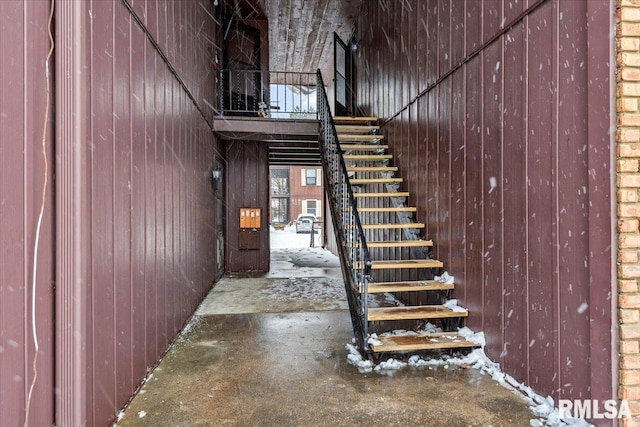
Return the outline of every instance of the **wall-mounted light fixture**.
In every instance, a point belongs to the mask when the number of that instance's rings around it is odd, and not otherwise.
[[[220,170],[213,170],[211,176],[213,181],[217,181],[221,179],[222,175],[222,171]]]

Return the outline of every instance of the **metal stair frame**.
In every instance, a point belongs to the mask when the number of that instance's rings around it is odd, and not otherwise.
[[[323,176],[328,203],[331,214],[350,313],[356,342],[360,351],[364,353],[369,352],[369,347],[366,342],[368,337],[368,284],[370,280],[372,263],[366,241],[346,166],[334,122],[320,70],[317,70],[317,109],[320,126],[319,142],[322,163],[324,172]]]

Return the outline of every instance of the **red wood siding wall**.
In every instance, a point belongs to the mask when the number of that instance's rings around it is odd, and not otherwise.
[[[226,141],[227,175],[227,208],[226,235],[227,243],[226,270],[230,272],[269,272],[270,258],[269,235],[269,197],[270,191],[268,153],[268,143],[256,141]],[[240,220],[239,215],[240,208],[261,208],[261,227],[259,233],[259,249],[243,250],[239,249]]]
[[[57,425],[108,425],[195,310],[216,277],[216,201],[210,175],[216,161],[216,141],[210,127],[216,91],[213,70],[217,28],[211,1],[134,1],[130,3],[139,23],[121,1],[97,1],[87,2],[62,2],[59,13],[60,75],[62,89],[68,74],[80,80],[69,87],[80,95],[69,100],[65,89],[59,93],[60,159],[58,181],[60,192],[60,237],[75,236],[80,247],[60,243],[58,270],[60,292],[75,291],[82,301],[59,299],[60,363],[58,369],[60,397]],[[66,320],[81,323],[85,353],[78,356],[71,332],[66,329]],[[82,117],[77,137],[67,138],[67,131],[75,131],[73,111],[78,98]],[[79,272],[82,286],[72,289],[73,269],[66,266],[71,261]],[[66,220],[78,214],[70,200],[83,212],[77,229]],[[67,188],[80,188],[77,200]],[[78,372],[74,360],[84,364],[85,371]],[[79,35],[67,34],[67,28],[75,28]],[[86,22],[86,30],[76,27],[78,22]],[[80,161],[73,157],[74,152],[82,153]],[[77,53],[71,58],[65,56],[68,51]]]
[[[379,115],[384,121],[382,131],[390,143],[411,201],[420,208],[416,218],[427,223],[426,237],[434,239],[436,255],[456,279],[455,296],[470,309],[469,327],[486,332],[488,354],[510,373],[539,392],[567,398],[610,398],[614,392],[613,331],[611,322],[615,302],[612,250],[611,75],[611,7],[609,1],[496,1],[408,0],[400,2],[365,2],[355,37],[361,44],[355,55],[359,109],[365,114]]]
[[[33,379],[34,344],[32,331],[34,319],[38,342],[37,377],[30,405],[29,425],[52,425],[54,418],[52,393],[54,388],[53,305],[53,248],[54,242],[53,169],[52,108],[49,114],[45,144],[49,165],[45,208],[40,233],[37,266],[33,263],[35,239],[44,181],[44,161],[42,149],[46,102],[45,61],[49,47],[47,24],[49,16],[49,2],[15,1],[0,1],[0,83],[3,87],[0,91],[0,424],[8,426],[23,425],[29,388]],[[37,272],[35,316],[31,309],[33,271]]]

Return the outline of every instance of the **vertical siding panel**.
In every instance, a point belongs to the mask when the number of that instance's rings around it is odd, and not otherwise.
[[[26,257],[23,264],[26,268],[26,309],[24,338],[26,343],[24,385],[29,388],[34,378],[33,364],[36,356],[34,338],[38,340],[37,373],[31,398],[28,419],[29,425],[48,425],[52,423],[54,402],[50,397],[53,388],[55,353],[53,330],[54,326],[54,253],[55,235],[53,231],[54,211],[54,162],[52,137],[54,110],[54,58],[49,61],[49,73],[50,97],[48,106],[46,101],[45,60],[50,47],[47,32],[51,5],[31,2],[18,2],[24,11],[23,20],[24,77],[25,85],[22,100],[24,108],[24,122],[15,122],[16,126],[23,126],[23,137],[25,158],[24,207]],[[48,166],[44,210],[38,238],[38,261],[34,266],[36,231],[41,206],[44,183],[43,137]],[[49,108],[48,123],[44,124],[45,108]],[[32,290],[34,274],[36,274],[35,295]],[[0,116],[8,110],[0,106]],[[16,140],[9,140],[8,144],[14,144]],[[9,390],[13,392],[16,388],[15,384]],[[35,303],[35,314],[31,309]],[[34,326],[36,335],[32,335]],[[16,166],[8,164],[9,168]]]
[[[407,103],[412,99],[413,95],[419,92],[419,76],[418,74],[419,64],[417,60],[418,28],[418,0],[407,0],[408,10],[408,19],[406,27],[406,41],[408,45],[407,60],[409,71],[407,78],[408,82],[406,97]]]
[[[466,154],[465,174],[467,192],[466,203],[466,238],[467,270],[465,279],[466,301],[469,312],[469,326],[476,329],[481,329],[483,325],[483,311],[484,301],[482,284],[483,280],[483,244],[482,235],[484,226],[482,213],[483,209],[482,184],[484,180],[482,166],[482,113],[481,109],[482,101],[482,81],[481,77],[482,63],[479,56],[470,61],[467,67],[466,114],[465,138]]]
[[[166,306],[167,283],[166,278],[166,260],[165,231],[167,227],[165,213],[165,199],[167,192],[165,178],[167,167],[165,156],[165,121],[164,106],[165,84],[167,71],[162,62],[157,61],[156,70],[156,81],[154,86],[155,94],[154,115],[156,119],[155,127],[156,131],[156,167],[155,171],[156,193],[156,230],[155,239],[157,251],[156,266],[156,273],[157,289],[156,293],[157,325],[157,331],[158,349],[164,349],[168,345]]]
[[[527,106],[526,91],[522,84],[525,76],[525,27],[521,24],[506,34],[506,40],[504,46],[504,100],[503,131],[504,139],[503,152],[504,166],[503,170],[504,238],[504,280],[505,292],[504,323],[505,338],[502,361],[506,369],[519,378],[526,378],[527,374],[526,368],[529,340],[527,336],[527,274],[527,244],[526,239],[527,221],[526,200],[523,196],[527,184],[525,167],[526,161],[526,129],[522,119],[525,115]]]
[[[451,0],[450,15],[451,15],[450,32],[450,62],[451,66],[458,65],[465,55],[465,38],[460,36],[465,34],[466,29],[465,20],[465,10],[467,2],[462,2],[454,0]]]
[[[146,348],[146,316],[145,307],[146,299],[145,280],[146,258],[146,186],[145,155],[146,151],[145,118],[145,62],[138,59],[144,58],[145,44],[142,34],[138,31],[133,22],[129,24],[129,38],[131,46],[130,57],[130,76],[131,82],[130,115],[129,119],[132,127],[131,154],[132,167],[131,172],[132,228],[132,273],[133,291],[131,309],[133,318],[132,332],[133,378],[141,378],[146,372],[147,361]]]
[[[92,230],[95,236],[101,236],[92,240],[92,287],[91,338],[94,356],[90,362],[93,368],[93,420],[109,419],[114,412],[115,394],[115,379],[113,373],[115,369],[115,321],[114,222],[114,153],[115,147],[113,123],[113,60],[114,56],[113,35],[113,25],[114,13],[112,5],[101,5],[100,13],[94,13],[92,45],[92,68],[101,71],[92,75],[91,110],[94,117],[92,121],[92,182],[95,186],[92,190]]]
[[[434,6],[438,8],[437,21],[438,51],[438,77],[443,75],[450,70],[451,56],[451,35],[450,31],[451,19],[451,5],[450,0],[441,0]]]
[[[51,119],[53,115],[53,97],[47,106],[45,86],[45,59],[50,46],[47,31],[50,4],[19,1],[0,1],[0,25],[2,32],[0,39],[0,80],[3,84],[0,94],[0,417],[3,425],[52,425],[54,418],[54,403],[51,397],[54,376],[53,317],[54,296],[52,286],[54,279],[53,255],[54,237],[53,165],[54,161]],[[45,203],[38,242],[38,260],[34,266],[34,253],[36,246],[36,230],[41,207],[45,174],[43,147],[48,161],[47,188],[45,194]],[[29,390],[34,378],[33,361],[37,362],[37,376],[31,397],[28,418],[25,413]],[[51,89],[54,82],[54,60],[49,63]],[[45,108],[49,108],[49,124],[44,124]],[[35,361],[35,337],[38,343],[38,357]],[[32,287],[35,273],[35,296]],[[31,309],[35,303],[35,314]]]
[[[415,206],[417,205],[416,194],[417,188],[417,184],[419,181],[418,171],[420,170],[418,165],[420,152],[418,140],[418,113],[419,107],[417,102],[412,104],[411,105],[409,111],[409,120],[407,140],[408,147],[407,154],[409,162],[407,172],[403,177],[404,179],[404,183],[402,187],[412,194],[411,200],[408,201],[408,205]],[[420,222],[424,222],[424,218],[416,216],[413,218]]]
[[[616,391],[617,383],[617,335],[614,330],[617,317],[615,308],[617,303],[616,298],[611,297],[615,288],[603,285],[613,282],[615,263],[613,256],[615,244],[614,240],[612,203],[615,196],[606,189],[611,187],[611,170],[616,166],[612,161],[612,152],[615,146],[611,132],[611,104],[610,89],[614,75],[611,71],[609,62],[601,59],[610,57],[612,47],[608,39],[601,36],[609,31],[614,6],[609,2],[588,2],[587,7],[587,76],[589,83],[587,96],[589,108],[587,113],[588,133],[587,141],[589,178],[588,183],[589,200],[590,206],[610,207],[602,210],[589,209],[589,280],[589,284],[604,284],[600,286],[590,286],[590,301],[589,305],[591,336],[599,339],[592,339],[590,355],[591,367],[591,398],[603,400],[610,399]]]
[[[481,14],[482,18],[482,41],[483,43],[489,40],[504,24],[502,20],[502,0],[482,0],[482,10]]]
[[[558,278],[560,313],[566,313],[559,322],[559,332],[560,364],[571,367],[588,351],[590,344],[589,313],[586,309],[589,304],[589,277],[587,267],[589,252],[588,234],[581,231],[589,229],[589,203],[587,191],[588,173],[587,123],[588,109],[586,63],[583,56],[587,50],[587,29],[582,17],[587,15],[587,6],[585,2],[564,2],[559,5],[557,21],[560,27],[558,33],[559,50],[558,65],[558,188],[558,241],[559,245]],[[582,373],[575,369],[564,369],[560,379],[561,395],[583,398],[589,397],[588,383],[581,378]]]
[[[26,220],[27,213],[25,209],[28,184],[25,180],[27,164],[26,110],[28,106],[25,97],[26,88],[24,77],[27,71],[28,54],[23,49],[26,12],[18,1],[0,3],[3,29],[0,47],[3,59],[0,63],[0,76],[3,82],[11,82],[3,86],[0,96],[0,247],[2,251],[0,258],[0,327],[2,331],[0,338],[0,385],[2,390],[16,390],[12,393],[3,392],[0,398],[0,412],[4,419],[18,425],[23,423],[24,417],[22,410],[25,406],[28,387],[25,374],[28,368],[26,348],[28,344],[27,330],[28,302],[28,280],[26,267],[27,263]]]
[[[554,147],[548,142],[553,140],[552,129],[550,125],[553,121],[552,110],[549,106],[554,104],[554,95],[552,61],[553,43],[552,30],[553,14],[551,8],[543,8],[530,15],[528,32],[536,42],[530,44],[528,70],[529,115],[537,119],[529,121],[527,164],[529,191],[528,233],[530,237],[527,250],[531,260],[528,266],[529,286],[529,307],[530,324],[529,361],[530,383],[535,389],[548,390],[556,390],[558,378],[552,378],[543,373],[550,371],[557,373],[559,368],[556,355],[555,344],[554,306],[558,303],[554,298],[554,238],[553,223],[548,219],[554,217],[553,204],[554,186],[552,182],[553,155],[551,151]]]
[[[450,201],[450,222],[451,226],[450,245],[450,256],[446,267],[455,278],[457,284],[454,293],[455,297],[465,301],[465,278],[466,254],[465,250],[466,234],[465,199],[466,191],[465,178],[466,174],[465,167],[465,155],[466,151],[465,140],[465,73],[457,73],[452,76],[451,127],[450,138],[451,142]]]
[[[146,40],[144,53],[145,69],[145,159],[145,205],[146,225],[145,234],[146,242],[145,253],[146,257],[145,262],[145,309],[147,358],[146,366],[152,365],[159,350],[157,346],[157,311],[156,302],[157,286],[156,282],[157,252],[155,235],[157,226],[156,219],[156,163],[156,127],[154,110],[155,100],[155,93],[153,89],[156,83],[155,76],[155,57],[152,46]]]
[[[503,10],[505,23],[509,23],[518,16],[525,10],[526,6],[526,0],[503,0]]]
[[[182,91],[178,84],[167,71],[165,86],[166,91],[164,112],[165,116],[165,136],[164,145],[167,169],[165,173],[165,184],[167,193],[165,195],[165,219],[169,231],[165,231],[166,273],[167,286],[166,293],[168,338],[173,337],[182,328],[184,320],[180,313],[180,306],[175,303],[179,294],[179,284],[183,281],[183,276],[180,272],[179,253],[177,243],[183,240],[183,236],[175,231],[179,225],[177,208],[180,200],[180,184],[182,175],[188,171],[182,163],[184,161],[180,154],[179,121],[175,118],[180,117],[178,103],[179,95]],[[196,244],[202,244],[199,238]],[[188,237],[196,239],[195,235]]]
[[[439,57],[439,47],[438,33],[439,29],[438,12],[438,2],[427,3],[427,41],[428,39],[426,56],[427,64],[427,86],[433,85],[439,77],[439,65],[438,61]]]
[[[427,203],[427,216],[428,226],[426,230],[429,236],[435,239],[438,235],[438,210],[439,206],[437,205],[439,184],[438,179],[437,160],[438,150],[437,152],[438,136],[438,106],[437,91],[431,91],[428,95],[428,111],[427,134],[427,142],[425,148],[427,181],[428,185],[424,190],[425,196]]]
[[[465,1],[465,7],[466,11],[465,24],[466,55],[469,55],[478,49],[482,44],[482,15],[483,13],[482,2],[478,1]]]
[[[451,207],[450,203],[451,197],[451,142],[450,138],[451,124],[451,78],[446,78],[439,87],[439,97],[437,121],[439,126],[437,151],[431,151],[437,154],[437,163],[436,165],[438,185],[436,202],[438,211],[437,218],[438,229],[434,244],[436,251],[437,258],[445,263],[448,269],[450,265],[451,252]],[[448,41],[448,35],[440,39],[446,38]]]
[[[415,175],[420,178],[416,184],[415,197],[414,203],[417,209],[416,215],[421,221],[425,222],[425,235],[428,239],[432,238],[431,232],[429,226],[428,216],[429,212],[428,208],[430,203],[419,202],[427,199],[426,192],[429,185],[428,162],[428,158],[426,150],[429,135],[428,130],[429,98],[427,95],[418,99],[417,103],[418,109],[418,131],[417,148],[418,168]]]
[[[114,218],[115,295],[116,309],[115,317],[116,377],[116,401],[127,400],[134,390],[132,378],[132,280],[131,225],[132,221],[131,212],[131,132],[129,96],[131,91],[129,78],[130,64],[130,47],[129,36],[130,17],[123,8],[116,8],[114,16],[114,47],[113,51],[114,73],[113,87],[114,159],[114,212],[118,213]]]
[[[417,21],[417,31],[415,36],[417,40],[417,67],[418,77],[416,93],[426,89],[427,85],[427,78],[429,65],[427,61],[428,57],[425,53],[428,47],[428,30],[427,7],[427,2],[422,1],[418,1],[416,13]]]
[[[495,331],[502,331],[503,313],[502,299],[504,295],[502,285],[504,283],[502,275],[502,237],[503,217],[502,194],[503,188],[502,161],[502,99],[501,88],[503,64],[501,60],[502,46],[501,42],[496,42],[486,49],[483,54],[483,111],[484,115],[482,133],[483,141],[483,167],[482,192],[484,213],[483,230],[483,258],[484,266],[483,270],[484,304],[484,329]],[[501,334],[497,333],[488,336],[488,355],[494,359],[498,358],[503,346]]]

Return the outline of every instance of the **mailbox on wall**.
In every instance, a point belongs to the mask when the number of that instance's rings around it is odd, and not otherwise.
[[[261,208],[240,208],[240,221],[239,242],[238,247],[242,250],[255,250],[260,248],[261,215]]]

